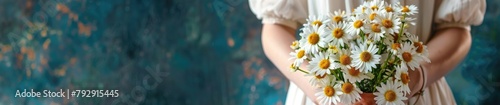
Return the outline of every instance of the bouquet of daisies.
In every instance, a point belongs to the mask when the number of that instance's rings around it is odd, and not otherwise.
[[[407,32],[408,27],[414,25],[412,15],[416,14],[417,10],[416,6],[412,5],[388,4],[383,1],[374,0],[374,1],[367,2],[356,8],[352,14],[346,14],[342,11],[336,11],[332,14],[325,16],[313,16],[308,19],[301,31],[299,40],[292,43],[291,47],[294,51],[290,53],[294,61],[291,65],[291,70],[304,72],[308,76],[314,77],[310,81],[311,85],[318,87],[318,91],[316,94],[319,104],[334,104],[338,103],[351,104],[361,99],[360,93],[374,93],[377,104],[404,104],[403,101],[408,99],[404,96],[409,95],[410,91],[408,84],[410,80],[407,70],[415,70],[420,66],[419,62],[424,61],[429,62],[427,47],[419,40],[417,36]],[[300,68],[301,64],[307,64],[306,69]]]

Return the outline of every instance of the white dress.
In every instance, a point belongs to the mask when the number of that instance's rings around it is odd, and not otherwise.
[[[408,5],[412,4],[418,6],[419,12],[416,17],[416,27],[411,27],[409,31],[416,34],[425,44],[430,38],[433,31],[449,27],[461,27],[470,30],[470,25],[478,25],[482,23],[486,5],[485,0],[403,0],[384,0],[387,2],[392,3],[399,2],[404,5]],[[349,13],[363,2],[363,0],[248,0],[252,11],[259,19],[262,19],[262,23],[281,24],[296,29],[300,25],[306,22],[306,18],[310,15],[326,14],[338,10],[344,10]],[[417,105],[449,105],[456,104],[452,93],[444,77],[429,86],[426,86],[422,97],[417,100],[416,97],[410,98],[411,105],[417,101]],[[311,100],[307,98],[303,92],[294,84],[290,82],[286,103],[286,105],[305,105],[314,104]]]

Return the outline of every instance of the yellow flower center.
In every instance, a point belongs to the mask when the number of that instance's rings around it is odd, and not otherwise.
[[[313,45],[317,44],[319,42],[319,38],[321,38],[318,36],[320,35],[315,32],[314,32],[312,33],[308,36],[308,42]]]
[[[417,47],[416,52],[418,53],[422,53],[423,52],[423,48],[424,48],[422,44],[423,43],[417,42],[416,43],[415,41],[414,46]]]
[[[400,44],[398,43],[393,43],[391,46],[391,48],[394,50],[398,50],[396,49],[400,48]]]
[[[348,72],[351,76],[355,76],[355,77],[359,75],[360,73],[360,71],[355,69],[354,67],[351,67],[351,70],[350,68]]]
[[[393,12],[393,11],[392,7],[386,6],[385,8],[386,12]]]
[[[325,77],[327,75],[325,74],[320,76],[317,75],[315,76],[317,79],[321,79]]]
[[[360,55],[360,59],[364,62],[367,62],[371,60],[371,54],[370,53],[365,51],[366,52],[362,52]]]
[[[389,90],[385,92],[384,96],[386,101],[387,101],[391,102],[395,100],[396,98],[397,97],[395,92],[391,90]]]
[[[377,14],[375,13],[371,13],[369,16],[370,21],[371,20],[374,20],[376,18]]]
[[[410,80],[409,75],[406,73],[401,73],[400,79],[401,78],[403,84],[408,84]]]
[[[336,16],[332,19],[337,23],[343,20],[344,19],[340,16]]]
[[[382,25],[387,28],[392,28],[393,26],[393,22],[392,21],[388,19],[384,19],[383,21],[382,19]]]
[[[342,55],[341,57],[340,55],[340,60],[339,60],[342,65],[347,65],[351,64],[351,58],[347,55]]]
[[[305,50],[299,50],[299,51],[296,56],[298,58],[302,58],[305,54]]]
[[[343,84],[342,87],[342,92],[347,94],[351,93],[354,89],[354,87],[351,83],[347,82]]]
[[[379,9],[378,6],[372,6],[371,9],[374,10],[378,10]]]
[[[328,69],[330,66],[330,61],[327,59],[322,59],[319,64],[319,67],[322,69]]]
[[[324,89],[324,94],[329,97],[333,96],[335,92],[335,89],[331,86],[326,86]]]
[[[312,23],[313,26],[321,26],[322,24],[322,22],[318,20],[314,21]]]
[[[360,20],[356,20],[353,25],[355,28],[359,28],[363,26],[365,24]]]
[[[372,31],[378,33],[382,32],[381,31],[380,27],[379,29],[379,24],[372,24],[371,27]]]
[[[292,42],[292,45],[290,46],[295,47],[298,45],[298,41],[296,41]]]
[[[333,45],[330,45],[329,48],[330,49],[334,52],[332,53],[337,53],[338,51],[337,47]]]
[[[340,28],[335,28],[332,32],[333,36],[338,39],[338,38],[342,38],[342,37],[344,33],[342,29]]]
[[[402,12],[410,12],[409,8],[407,7],[409,6],[404,6],[401,11]]]
[[[406,62],[410,62],[412,60],[412,56],[409,52],[406,52],[402,53],[403,60]]]

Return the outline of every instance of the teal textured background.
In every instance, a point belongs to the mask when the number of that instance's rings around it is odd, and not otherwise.
[[[289,82],[269,61],[263,53],[260,40],[261,24],[250,10],[246,0],[0,0],[0,105],[21,104],[145,104],[196,105],[204,104],[213,105],[279,105],[284,104]],[[466,59],[453,71],[447,75],[447,79],[453,91],[458,104],[494,104],[499,100],[500,82],[498,69],[500,64],[499,50],[500,46],[499,37],[500,9],[495,8],[500,5],[500,1],[492,0],[487,0],[488,6],[483,25],[472,27],[473,45]],[[31,89],[38,91],[46,89],[52,90],[67,89],[118,89],[120,93],[120,98],[18,98],[14,97],[16,90]]]

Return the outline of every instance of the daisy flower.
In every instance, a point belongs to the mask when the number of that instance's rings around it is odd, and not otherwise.
[[[365,14],[358,14],[358,15],[350,17],[351,22],[348,24],[351,25],[348,30],[348,32],[352,35],[358,35],[360,32],[365,30],[365,25],[369,23],[365,20],[366,16]]]
[[[353,104],[355,102],[360,100],[361,98],[360,94],[363,93],[356,85],[357,84],[355,84],[348,82],[343,82],[345,83],[340,83],[342,84],[341,89],[343,94],[339,96],[341,97],[340,98],[344,104]]]
[[[334,54],[338,53],[338,52],[340,48],[340,47],[337,46],[339,45],[335,45],[331,43],[329,43],[328,46],[327,52],[329,53],[333,53]]]
[[[311,60],[310,65],[308,65],[310,70],[317,75],[321,76],[327,74],[331,74],[331,69],[335,69],[334,65],[333,67],[334,60],[331,58],[334,58],[332,54],[330,53],[321,52],[318,54],[314,55],[315,57]]]
[[[347,81],[352,82],[359,82],[363,80],[364,79],[368,79],[371,77],[365,73],[359,72],[361,71],[353,67],[350,67],[352,68],[346,70],[342,70],[344,74],[344,77]]]
[[[364,14],[368,8],[368,7],[365,6],[365,5],[361,5],[359,6],[356,8],[355,8],[353,13],[357,15],[362,14]]]
[[[387,82],[387,84],[381,84],[381,87],[376,87],[376,88],[378,92],[376,92],[374,93],[376,102],[376,104],[381,105],[402,105],[404,104],[403,100],[407,100],[407,98],[403,96],[403,94],[399,88],[397,87],[401,85],[402,84],[392,82],[392,81],[390,78]]]
[[[339,22],[341,23],[333,23],[328,26],[329,28],[324,29],[326,30],[324,34],[327,35],[326,38],[327,40],[332,42],[335,46],[336,45],[344,46],[344,43],[348,42],[351,38],[352,38],[350,34],[346,33],[349,31],[347,30],[348,26],[344,24],[347,24],[343,22]]]
[[[384,7],[385,2],[378,0],[374,0],[368,3],[370,4],[366,7],[368,7],[372,10],[378,10],[383,8],[381,7]]]
[[[423,60],[429,63],[431,62],[429,58],[428,57],[428,53],[429,55],[427,48],[428,47],[424,45],[423,42],[422,42],[418,40],[418,36],[409,34],[408,33],[409,37],[410,41],[411,41],[416,49],[415,51],[423,58]]]
[[[305,76],[315,76],[309,80],[311,81],[309,81],[312,86],[324,86],[330,83],[334,77],[331,75],[326,74],[322,75],[315,75],[317,74],[310,72],[312,73],[310,73]]]
[[[379,49],[375,46],[377,45],[370,44],[366,45],[367,44],[359,44],[359,46],[354,47],[354,49],[351,56],[354,60],[353,61],[353,66],[360,70],[360,71],[365,73],[370,72],[371,72],[372,68],[376,67],[376,64],[379,64],[380,58],[381,57],[380,55],[376,55],[376,53],[378,50]]]
[[[364,32],[369,34],[368,37],[369,38],[375,40],[373,41],[378,41],[383,37],[384,37],[385,30],[382,30],[383,24],[374,20],[377,18],[378,18],[380,13],[375,11],[370,10],[369,9],[367,13],[369,14],[368,18],[371,22],[371,24],[369,24],[365,25],[366,30],[363,31],[366,31]]]
[[[354,9],[354,13],[357,14],[364,14],[367,9],[369,9],[369,5],[371,5],[369,3],[371,2],[363,2],[363,4],[362,4],[356,8]]]
[[[385,34],[384,30],[381,29],[382,25],[378,23],[373,23],[375,24],[370,24],[366,26],[367,28],[366,32],[364,33],[368,33],[367,37],[372,40],[377,41],[382,40],[380,39],[384,37],[384,32]]]
[[[401,84],[401,89],[404,94],[410,94],[411,90],[410,92],[409,85],[408,85],[410,81],[410,79],[409,74],[407,70],[397,69],[396,72],[395,76],[397,80],[400,80],[400,82],[402,85]]]
[[[410,26],[408,25],[413,25],[413,26],[417,24],[414,22],[416,19],[417,18],[414,18],[406,16],[404,19],[401,19],[402,22],[405,22],[404,28],[406,29]]]
[[[370,21],[374,21],[379,15],[385,13],[381,11],[383,10],[377,10],[379,9],[375,10],[369,9],[365,11],[367,12],[366,13],[367,17],[366,18]]]
[[[325,25],[326,23],[330,21],[326,16],[322,15],[320,16],[309,16],[308,20],[307,18],[307,23],[303,26],[319,26],[317,27]]]
[[[401,47],[401,44],[399,43],[393,43],[391,44],[390,45],[390,52],[393,54],[397,54],[397,53]]]
[[[409,69],[408,67],[413,70],[419,66],[419,62],[423,60],[423,58],[416,53],[415,50],[415,49],[411,43],[407,42],[405,43],[403,43],[401,47],[401,51],[400,52],[399,50],[397,55],[400,60],[401,58],[401,67],[403,70],[407,70]]]
[[[398,32],[400,28],[400,19],[392,13],[382,13],[384,14],[380,14],[376,20],[378,24],[379,23],[382,27],[380,28],[387,33],[391,34],[394,33]]]
[[[343,70],[347,70],[351,68],[352,60],[350,51],[346,49],[341,49],[337,55],[338,56],[334,56],[334,60],[339,62],[335,62],[334,65],[336,67],[338,67],[342,69]]]
[[[299,50],[295,50],[295,52],[291,52],[290,54],[292,57],[288,59],[290,60],[294,60],[293,65],[293,66],[297,67],[301,65],[307,57],[304,49],[297,49]]]
[[[323,86],[319,89],[317,90],[318,92],[314,95],[317,96],[317,100],[319,101],[321,105],[328,105],[337,104],[340,100],[339,95],[343,94],[342,93],[340,86],[341,85],[335,84],[337,85],[330,84]]]
[[[331,22],[334,23],[344,22],[346,20],[344,20],[346,17],[345,11],[338,10],[333,12],[335,13],[333,14],[329,14],[329,17],[331,17]]]
[[[418,8],[414,5],[408,5],[410,6],[407,5],[405,6],[401,6],[397,9],[403,14],[409,15],[413,15],[417,13],[418,13]]]
[[[299,46],[299,42],[296,40],[293,42],[292,43],[290,46],[291,49],[296,50],[300,48]]]
[[[384,9],[386,13],[395,13],[395,11],[392,5],[390,4],[385,4],[385,7],[382,9]]]
[[[324,35],[320,35],[320,31],[321,33],[325,27],[323,26],[320,27],[316,26],[313,26],[309,27],[304,27],[302,33],[299,35],[303,38],[301,38],[299,43],[308,54],[315,53],[317,53],[320,49],[320,47],[325,47],[327,44],[326,39],[322,36]]]
[[[292,63],[289,68],[291,71],[295,72],[300,69],[300,68]]]

